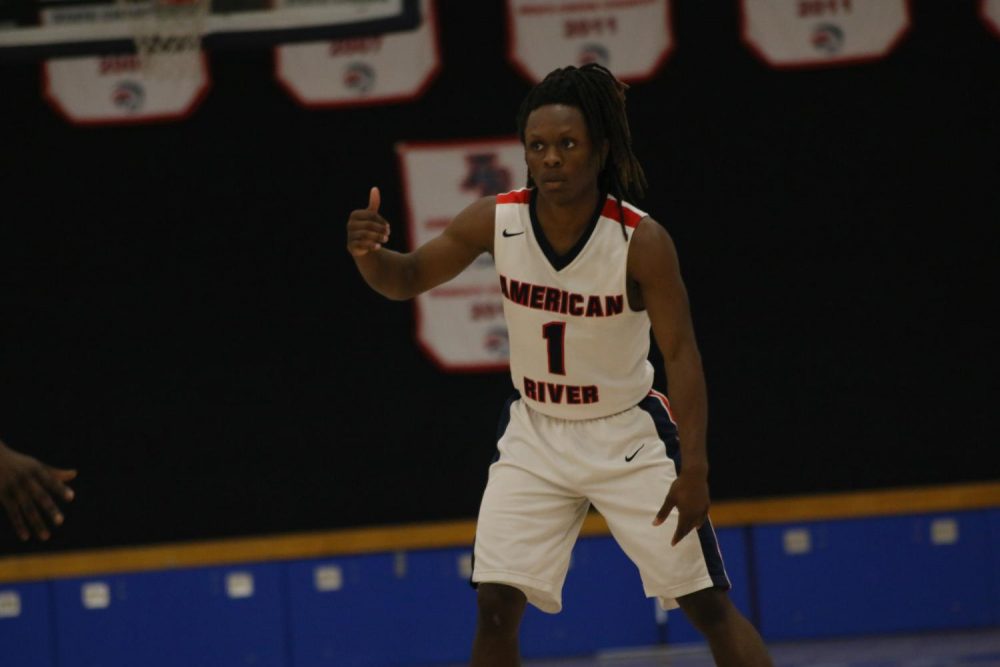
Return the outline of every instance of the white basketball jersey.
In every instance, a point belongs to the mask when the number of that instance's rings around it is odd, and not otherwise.
[[[648,360],[650,322],[645,311],[635,312],[629,308],[626,286],[626,262],[634,229],[646,214],[623,201],[621,213],[616,200],[608,197],[575,247],[562,257],[555,255],[533,213],[531,188],[498,195],[496,201],[494,256],[502,291],[510,344],[510,364],[513,384],[530,407],[549,416],[565,419],[592,419],[611,415],[633,407],[645,398],[652,386],[654,371]],[[622,234],[622,212],[628,239]]]

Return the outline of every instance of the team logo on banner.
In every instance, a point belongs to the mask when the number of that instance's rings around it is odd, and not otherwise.
[[[1000,0],[981,0],[980,12],[983,20],[996,36],[1000,39]]]
[[[401,166],[408,210],[411,250],[441,233],[457,213],[480,198],[522,187],[527,176],[522,145],[515,139],[431,144],[400,144],[397,148]],[[417,297],[415,305],[417,340],[422,349],[441,368],[447,371],[504,370],[508,368],[509,345],[498,278],[492,258],[485,252],[467,269],[451,281]]]
[[[209,75],[202,52],[157,56],[163,58],[198,59],[194,67],[183,66],[186,76],[162,77],[145,74],[139,57],[131,54],[50,59],[44,63],[43,71],[45,96],[56,109],[71,122],[78,124],[120,124],[150,122],[180,119],[191,114],[203,98],[209,86]]]
[[[673,48],[673,41],[668,0],[594,0],[587,2],[568,2],[560,0],[507,0],[508,22],[508,57],[527,79],[536,82],[558,67],[596,63],[606,66],[623,80],[633,82],[653,78]]]
[[[910,27],[909,0],[741,0],[743,40],[760,59],[774,67],[805,67],[857,63],[881,58],[891,52]]]
[[[434,78],[440,66],[435,13],[432,0],[423,0],[421,4],[421,25],[414,30],[369,37],[352,38],[327,42],[306,43],[280,46],[275,49],[276,77],[294,99],[305,107],[330,107],[399,102],[419,97]]]

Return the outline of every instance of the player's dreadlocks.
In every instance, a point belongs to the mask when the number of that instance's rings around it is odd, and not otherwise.
[[[517,126],[520,139],[524,144],[527,119],[530,113],[539,107],[550,104],[562,104],[580,109],[585,120],[590,138],[594,146],[601,147],[606,140],[609,146],[609,155],[599,175],[599,188],[615,197],[621,212],[623,198],[634,200],[643,196],[647,183],[642,167],[632,150],[631,137],[625,110],[625,92],[629,86],[619,80],[606,68],[598,64],[587,64],[580,67],[568,66],[551,72],[527,94],[517,114]],[[535,185],[529,173],[527,187]]]

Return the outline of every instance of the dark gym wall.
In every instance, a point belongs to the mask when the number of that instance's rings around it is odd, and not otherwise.
[[[77,128],[64,121],[42,100],[36,63],[0,63],[0,165],[5,206],[0,222],[0,434],[11,446],[80,471],[77,500],[50,546],[21,546],[0,530],[2,551],[48,550],[474,517],[494,445],[495,420],[511,385],[506,374],[442,375],[414,344],[411,304],[386,301],[364,286],[342,244],[349,209],[365,206],[369,186],[382,186],[384,215],[396,223],[392,248],[406,248],[402,195],[394,142],[511,135],[515,108],[530,86],[506,62],[503,4],[441,0],[439,8],[443,68],[423,99],[402,105],[315,112],[300,108],[275,84],[269,50],[211,53],[212,88],[200,108],[185,122],[141,127]],[[888,59],[829,70],[773,71],[757,60],[739,41],[737,2],[674,1],[675,52],[655,80],[632,87],[628,102],[637,151],[653,185],[641,205],[668,227],[678,246],[709,382],[711,481],[715,500],[998,478],[995,349],[987,318],[995,306],[1000,183],[1000,41],[979,20],[973,0],[914,0],[912,31]]]

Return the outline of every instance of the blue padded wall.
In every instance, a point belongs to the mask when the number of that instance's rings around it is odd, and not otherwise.
[[[752,583],[749,563],[747,537],[749,528],[717,528],[716,535],[728,574],[732,585],[729,595],[736,607],[753,622],[752,595]],[[681,610],[676,609],[667,612],[667,643],[672,645],[705,641],[689,622]]]
[[[393,554],[374,554],[317,561],[302,561],[289,564],[288,577],[292,662],[295,667],[394,665],[402,663],[409,653],[399,637],[399,629],[396,624],[399,619],[398,604],[403,588],[400,581],[403,575],[397,574],[396,559]]]
[[[471,548],[408,552],[406,556],[406,576],[401,580],[402,590],[394,618],[400,635],[399,639],[409,648],[410,654],[403,664],[439,664],[468,662],[476,623],[476,593],[469,583],[469,568],[471,564]]]
[[[990,552],[988,518],[985,512],[958,513],[819,522],[809,524],[764,526],[753,528],[753,546],[757,572],[762,633],[769,639],[801,638],[988,626],[992,621],[991,575],[986,565]]]
[[[52,638],[53,629],[50,614],[50,591],[48,582],[17,584],[0,584],[0,664],[20,667],[53,667]]]
[[[283,667],[287,665],[282,565],[241,566],[232,568],[202,568],[53,581],[57,634],[57,667],[177,667],[216,667],[220,665],[266,667]]]
[[[289,568],[292,656],[295,667],[417,665],[467,661],[472,643],[476,611],[475,592],[468,583],[470,549],[443,549],[295,562]]]
[[[994,625],[1000,625],[1000,509],[994,509],[987,512],[991,536],[988,568],[992,568],[992,584],[990,594],[993,601],[993,612],[992,621]]]
[[[576,544],[563,592],[563,610],[557,615],[546,614],[529,605],[522,625],[521,644],[523,654],[526,658],[585,654],[604,649],[652,645],[659,642],[653,601],[645,597],[638,571],[611,537],[581,538]]]

